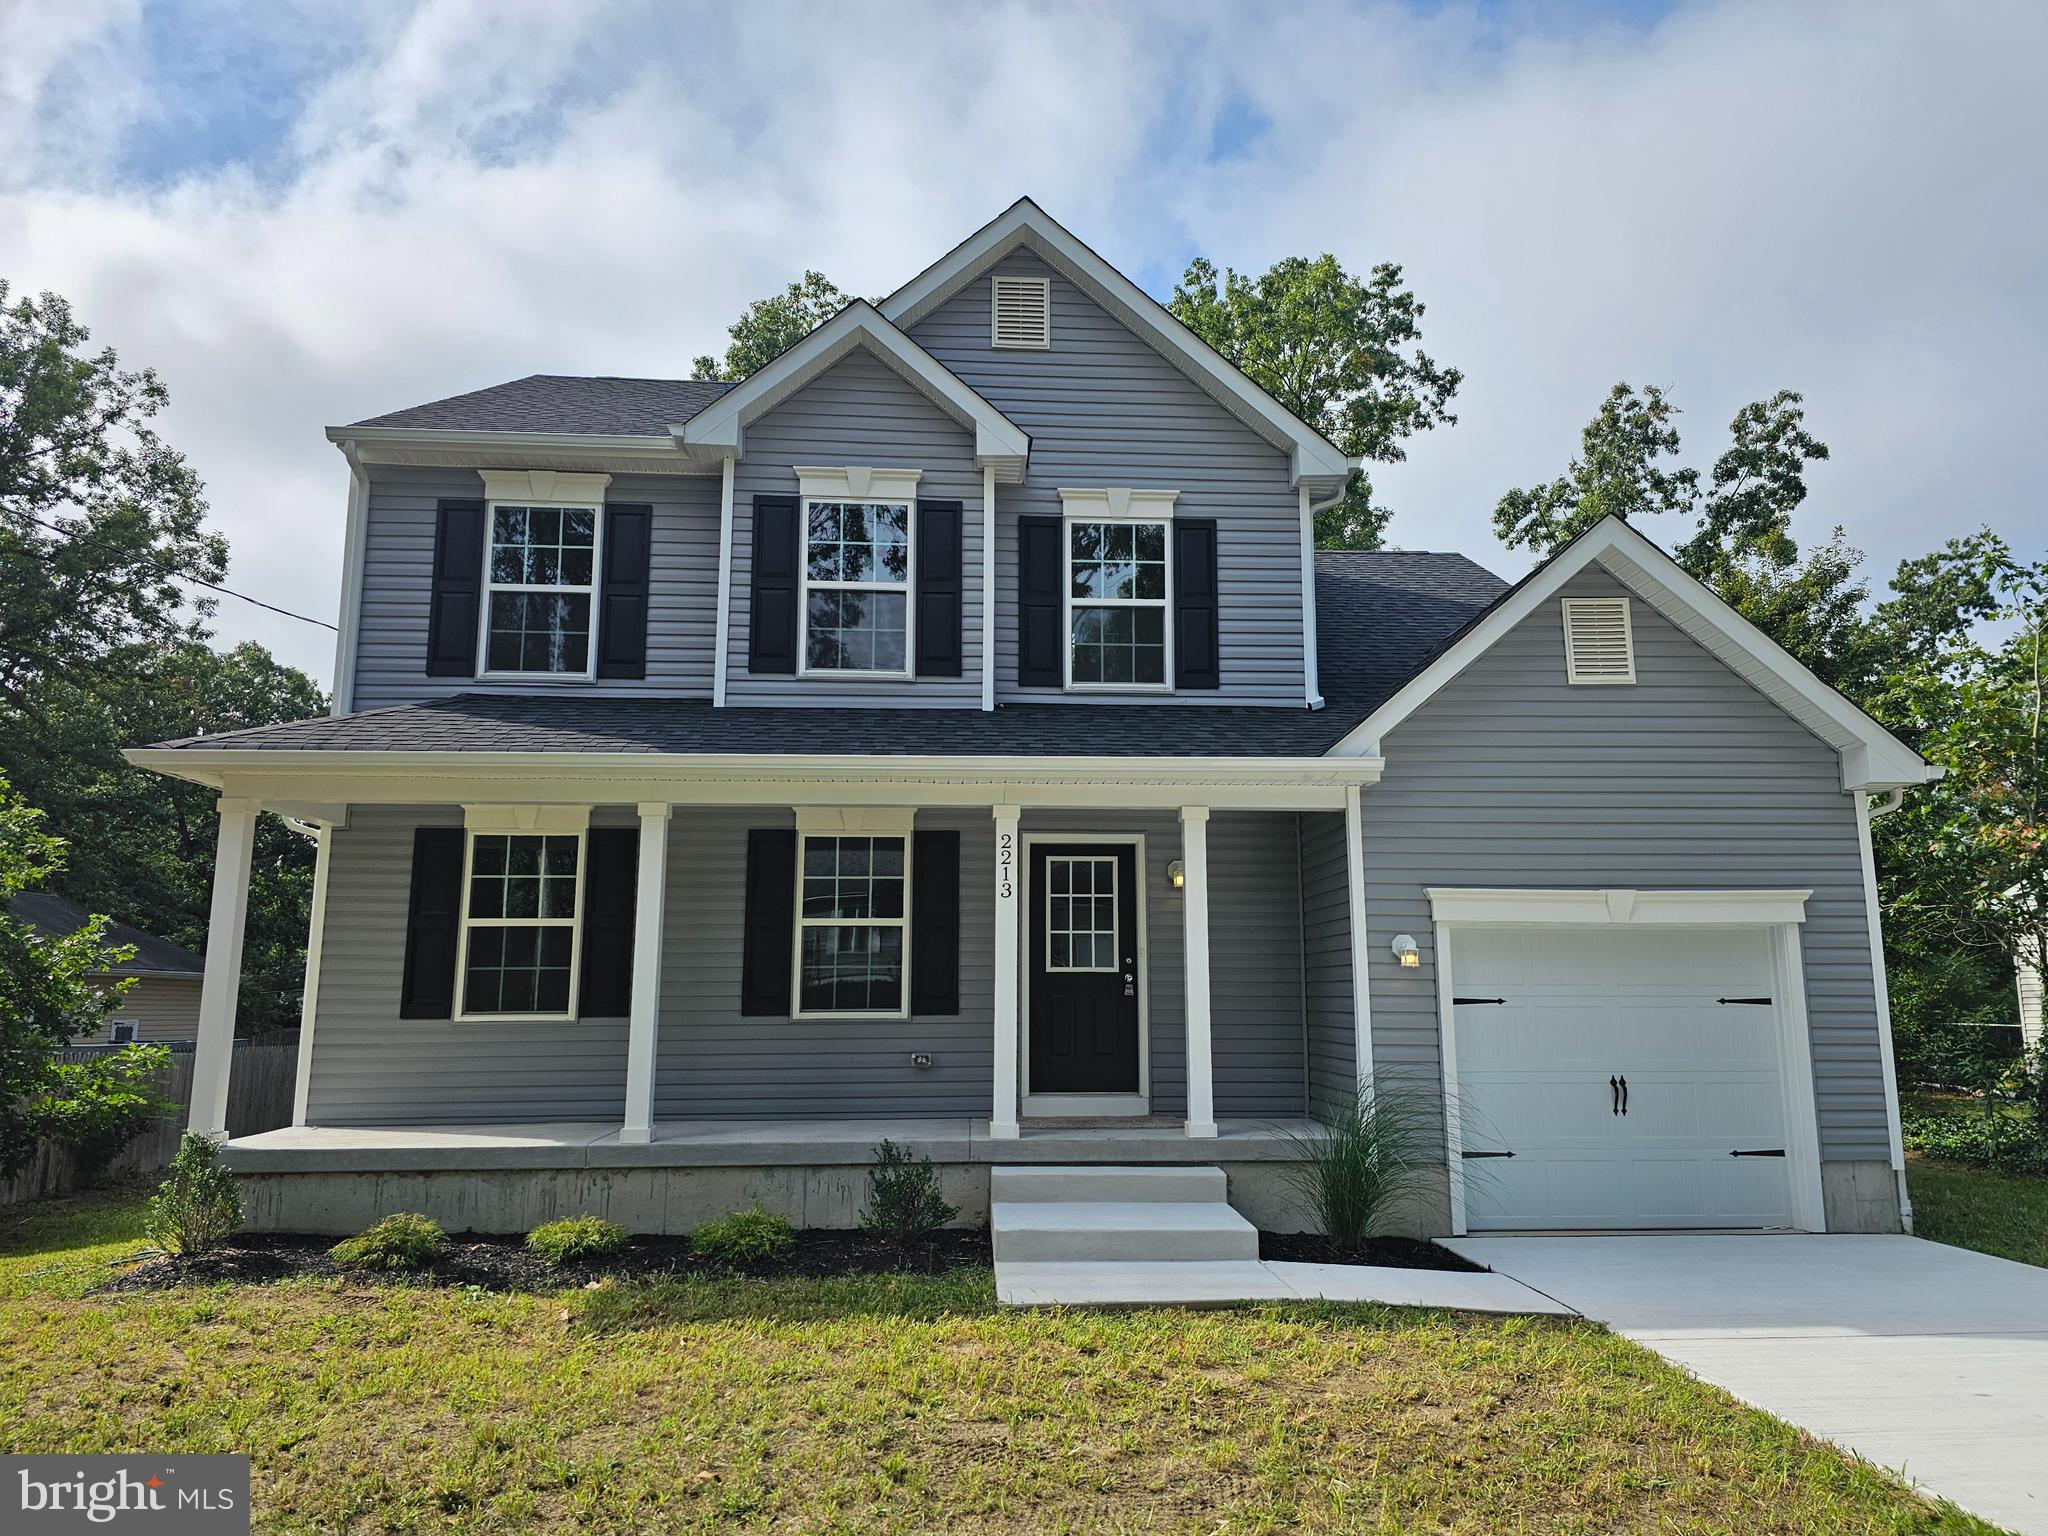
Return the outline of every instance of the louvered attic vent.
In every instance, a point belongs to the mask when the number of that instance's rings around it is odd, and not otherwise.
[[[992,346],[999,348],[1047,349],[1050,345],[1050,307],[1049,280],[1041,278],[997,276],[992,279]]]
[[[1623,597],[1562,600],[1568,680],[1569,684],[1625,684],[1635,682],[1629,598]]]

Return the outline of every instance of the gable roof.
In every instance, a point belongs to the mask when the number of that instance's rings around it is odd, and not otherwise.
[[[365,419],[351,426],[456,431],[669,437],[671,424],[694,415],[733,387],[725,382],[536,374],[520,379]]]
[[[125,923],[109,922],[102,941],[109,947],[134,946],[134,957],[105,973],[120,976],[155,976],[171,978],[202,977],[205,963],[201,956],[177,944],[152,936]],[[84,905],[50,893],[23,891],[8,901],[9,912],[45,938],[63,938],[84,928],[91,915]]]
[[[1927,782],[1943,775],[1866,712],[1828,685],[1683,568],[1670,555],[1620,519],[1609,516],[1569,542],[1440,644],[1435,655],[1346,735],[1333,750],[1345,755],[1379,755],[1383,738],[1583,570],[1596,563],[1841,755],[1844,790],[1892,789]]]
[[[1293,479],[1323,493],[1340,489],[1354,463],[1315,428],[1299,419],[1117,269],[1026,196],[881,301],[881,314],[907,330],[1018,246],[1030,248],[1161,353],[1266,441],[1291,453]]]
[[[997,469],[997,480],[1014,484],[1022,479],[1030,448],[1030,436],[865,300],[856,299],[752,374],[689,417],[667,429],[699,460],[711,461],[741,452],[745,426],[773,409],[857,349],[869,352],[975,435],[977,463]]]

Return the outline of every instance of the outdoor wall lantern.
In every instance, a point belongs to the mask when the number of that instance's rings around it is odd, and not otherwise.
[[[1414,936],[1405,933],[1396,936],[1392,942],[1392,951],[1401,967],[1406,968],[1417,968],[1420,963],[1418,946]]]
[[[1185,884],[1185,869],[1183,860],[1176,859],[1169,862],[1167,869],[1167,877],[1172,888],[1177,889],[1183,888]]]

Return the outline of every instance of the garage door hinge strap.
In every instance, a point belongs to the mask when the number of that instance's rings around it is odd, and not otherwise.
[[[1773,999],[1767,996],[1762,997],[1717,997],[1717,1003],[1724,1005],[1769,1006],[1773,1003]]]
[[[1732,1150],[1729,1156],[1738,1158],[1753,1157],[1783,1158],[1787,1155],[1785,1149],[1749,1150]]]
[[[1513,1151],[1484,1151],[1464,1150],[1460,1152],[1463,1158],[1470,1159],[1512,1158],[1516,1155]]]
[[[1460,1006],[1479,1005],[1505,1005],[1506,999],[1501,997],[1484,998],[1480,997],[1454,997],[1452,1001],[1456,1005]]]

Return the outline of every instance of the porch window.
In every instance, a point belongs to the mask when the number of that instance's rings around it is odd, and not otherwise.
[[[910,502],[805,499],[804,670],[904,675],[907,670],[912,517]]]
[[[572,979],[575,974],[581,895],[583,833],[505,834],[470,833],[462,935],[460,1018],[572,1017]]]
[[[1145,521],[1099,521],[1069,520],[1069,630],[1068,682],[1071,687],[1165,687],[1167,682],[1167,609],[1169,596],[1166,523]]]
[[[899,836],[805,836],[800,849],[796,975],[798,1015],[904,1014],[904,979],[907,942],[906,839]]]
[[[551,674],[585,678],[591,675],[595,575],[597,570],[600,510],[593,506],[495,504],[491,504],[484,612],[485,675]]]

